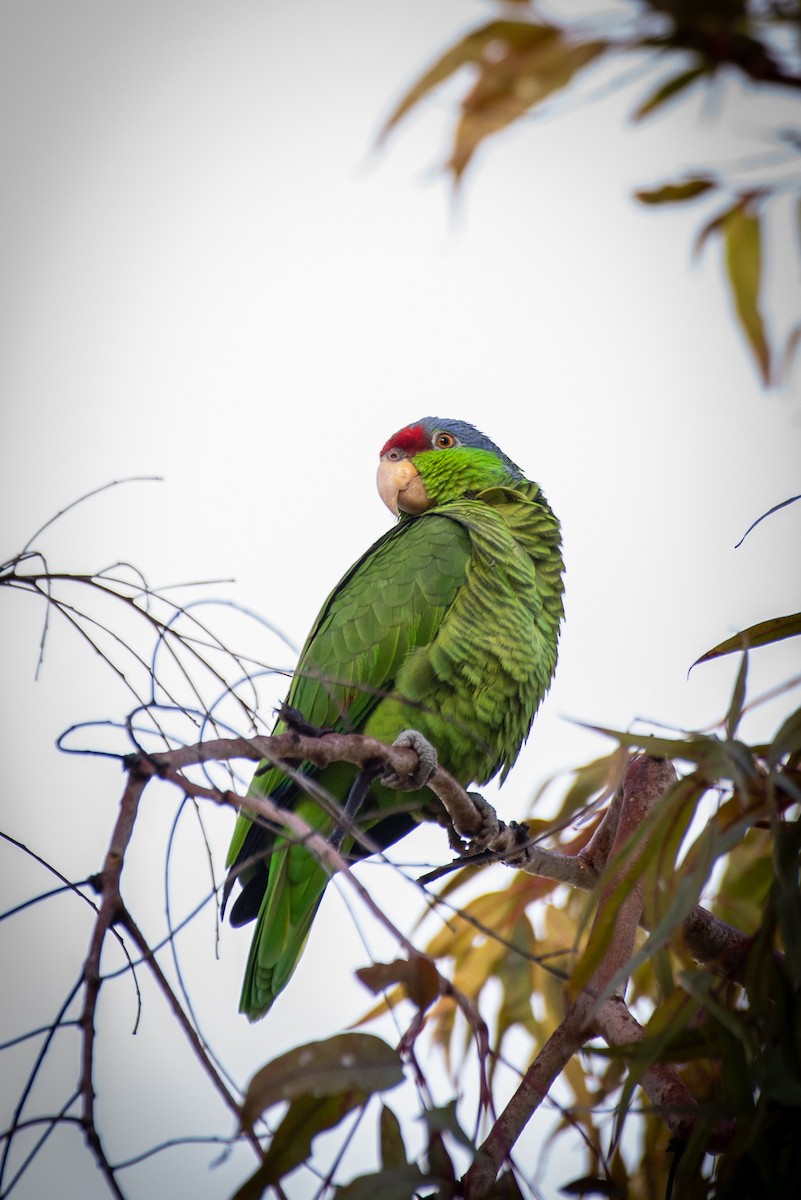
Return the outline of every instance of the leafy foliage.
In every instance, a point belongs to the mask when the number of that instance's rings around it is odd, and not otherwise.
[[[376,1168],[350,1179],[352,1162],[322,1181],[319,1194],[349,1200],[402,1200],[416,1196],[520,1197],[534,1170],[518,1171],[511,1156],[488,1188],[466,1190],[464,1164],[481,1160],[480,1134],[492,1119],[502,1072],[541,1056],[614,949],[625,904],[638,889],[642,893],[642,925],[631,954],[607,982],[606,992],[624,988],[641,1036],[603,1045],[591,1027],[569,1051],[560,1077],[566,1091],[555,1136],[578,1129],[587,1151],[584,1174],[564,1184],[565,1194],[648,1197],[672,1194],[694,1200],[734,1200],[796,1194],[801,1188],[801,869],[801,709],[788,706],[768,744],[748,743],[741,732],[751,654],[801,632],[799,613],[764,620],[713,646],[697,663],[739,652],[742,664],[720,728],[660,737],[600,728],[612,749],[561,782],[561,802],[552,821],[529,820],[528,838],[576,861],[587,852],[614,806],[633,751],[680,764],[682,774],[586,890],[516,868],[502,883],[473,864],[453,872],[428,899],[442,920],[421,953],[403,942],[407,957],[363,967],[358,976],[374,994],[384,993],[363,1021],[413,1012],[397,1047],[369,1033],[349,1032],[298,1047],[257,1070],[242,1098],[221,1079],[120,897],[118,886],[127,843],[112,839],[107,867],[88,885],[60,881],[86,899],[98,893],[97,930],[79,982],[88,995],[78,1022],[65,1017],[78,986],[46,1035],[45,1047],[67,1023],[82,1028],[81,1118],[65,1110],[46,1119],[44,1138],[63,1120],[80,1125],[114,1195],[120,1169],[108,1162],[95,1124],[92,1058],[102,934],[129,938],[167,997],[180,1027],[253,1146],[259,1164],[236,1194],[242,1200],[280,1191],[287,1177],[310,1159],[322,1134],[340,1136],[344,1153],[355,1124],[375,1118]],[[727,69],[753,83],[799,89],[794,62],[783,63],[770,37],[780,27],[796,37],[801,15],[797,2],[759,9],[743,0],[654,0],[641,6],[659,25],[628,39],[581,36],[566,24],[545,24],[525,2],[516,4],[519,20],[493,20],[464,37],[421,77],[390,117],[387,132],[439,85],[467,67],[474,79],[463,103],[448,167],[459,181],[482,144],[605,61],[638,52],[677,69],[643,98],[634,115],[642,121]],[[111,620],[102,625],[63,596],[62,587],[101,596],[149,626],[157,641],[224,691],[240,671],[247,680],[264,665],[230,656],[228,676],[216,664],[226,645],[131,570],[57,577],[28,545],[0,571],[0,584],[40,595],[96,650],[100,634],[115,651],[108,662],[144,708],[181,707],[179,696],[132,682],[138,671],[155,684],[153,663],[131,651]],[[715,202],[720,207],[701,227],[697,249],[719,240],[734,310],[764,382],[778,379],[801,332],[800,323],[779,353],[764,319],[764,249],[774,186],[744,189],[711,169],[637,192],[645,206]],[[665,1113],[642,1101],[649,1076],[671,1067],[695,1103],[685,1136],[669,1138]],[[427,1090],[421,1048],[441,1054],[454,1077],[477,1079],[475,1111],[459,1096],[438,1105]],[[383,1095],[400,1086],[416,1089],[424,1148],[411,1154],[400,1120]],[[8,1147],[23,1127],[22,1113],[37,1065],[5,1136]],[[640,1137],[632,1155],[623,1134],[636,1120]],[[221,790],[196,788],[185,793],[221,802]],[[198,690],[192,699],[204,723],[212,714]],[[188,635],[175,633],[176,618],[187,619]]]
[[[253,1200],[308,1158],[315,1135],[339,1125],[356,1107],[364,1106],[372,1094],[393,1088],[403,1081],[403,1073],[398,1053],[380,1039],[369,1034],[345,1033],[325,1040],[298,1047],[262,1067],[250,1081],[242,1108],[242,1125],[251,1129],[264,1110],[279,1102],[289,1100],[289,1106],[274,1133],[270,1145],[259,1168],[237,1193],[237,1200]]]
[[[781,725],[770,746],[750,746],[735,738],[745,692],[735,694],[729,731],[675,739],[613,734],[621,746],[639,745],[650,753],[668,754],[689,766],[625,849],[626,856],[639,855],[637,875],[644,883],[646,932],[625,972],[631,975],[630,1000],[651,1010],[644,1041],[596,1053],[598,1066],[582,1070],[575,1059],[563,1079],[572,1092],[569,1123],[579,1122],[587,1140],[591,1170],[604,1161],[601,1124],[593,1114],[617,1102],[617,1141],[631,1112],[636,1084],[655,1063],[675,1062],[703,1108],[699,1129],[677,1162],[679,1195],[727,1197],[790,1194],[801,1182],[801,1159],[791,1131],[801,1105],[801,907],[799,892],[801,773],[801,710],[794,711]],[[487,989],[501,984],[502,996],[490,1044],[496,1062],[510,1033],[525,1032],[536,1050],[562,1017],[565,985],[577,994],[607,952],[615,927],[616,905],[586,934],[588,900],[575,891],[566,895],[549,881],[516,875],[508,887],[470,900],[427,945],[429,955],[452,964],[454,980],[484,1009]],[[741,980],[735,985],[723,962],[695,963],[683,935],[683,921],[703,896],[712,909],[751,937]],[[614,1177],[629,1195],[662,1194],[671,1165],[665,1156],[658,1171],[648,1157],[629,1169],[617,1158]],[[430,1016],[433,1038],[452,1055],[461,1056],[452,1006],[441,1000]],[[732,1119],[748,1134],[727,1141],[710,1181],[704,1162],[709,1136]],[[645,1141],[658,1145],[659,1118],[645,1113]],[[535,1015],[533,996],[543,998],[543,1017]],[[606,871],[613,876],[623,864],[613,860]],[[535,902],[547,893],[550,899],[545,911]],[[620,1063],[629,1068],[622,1093]]]
[[[488,23],[465,37],[443,55],[418,81],[391,114],[384,131],[384,137],[415,104],[462,67],[469,65],[477,71],[477,79],[462,103],[449,166],[455,178],[460,179],[477,148],[485,138],[500,131],[557,91],[568,85],[578,71],[604,53],[607,44],[602,40],[581,41],[570,38],[558,27],[533,21],[496,20]]]
[[[751,86],[770,84],[791,97],[801,94],[800,54],[801,10],[795,1],[766,7],[755,0],[719,0],[696,4],[646,0],[634,12],[621,14],[618,27],[606,13],[597,16],[598,35],[589,35],[593,22],[585,15],[574,21],[564,15],[544,23],[535,4],[518,3],[516,18],[489,20],[455,42],[420,76],[395,107],[382,132],[384,139],[412,109],[424,102],[437,88],[466,68],[472,81],[461,96],[447,168],[458,185],[482,143],[547,103],[558,92],[600,68],[644,59],[660,81],[633,109],[634,120],[641,123],[702,85],[709,88],[733,74]],[[763,384],[777,383],[788,373],[801,336],[801,319],[785,334],[783,346],[770,337],[763,312],[765,287],[764,249],[774,207],[789,192],[801,203],[799,176],[771,170],[767,164],[758,184],[739,182],[736,171],[713,170],[636,191],[637,200],[650,207],[723,197],[724,208],[704,221],[696,241],[697,250],[712,236],[721,239],[725,277],[735,314]],[[797,160],[801,144],[796,130],[777,130],[775,160]]]

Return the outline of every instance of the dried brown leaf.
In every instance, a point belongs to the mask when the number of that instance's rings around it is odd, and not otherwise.
[[[360,981],[375,994],[387,990],[393,985],[397,984],[401,985],[405,993],[421,1011],[425,1011],[439,995],[440,987],[440,977],[436,967],[430,960],[420,955],[415,955],[409,959],[399,959],[389,963],[375,963],[368,967],[357,970],[356,974]]]

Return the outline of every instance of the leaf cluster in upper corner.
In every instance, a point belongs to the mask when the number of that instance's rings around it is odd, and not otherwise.
[[[601,38],[585,40],[572,36],[567,28],[531,19],[521,20],[492,20],[468,34],[447,50],[416,82],[398,104],[386,122],[382,136],[386,137],[405,115],[436,88],[466,65],[473,69],[474,83],[462,98],[448,167],[457,183],[482,141],[505,128],[569,84],[581,70],[606,52],[607,42]]]
[[[794,0],[765,5],[755,0],[645,0],[634,9],[615,19],[599,4],[596,16],[584,14],[579,21],[562,15],[545,22],[534,4],[518,3],[514,20],[507,16],[508,5],[497,4],[504,17],[481,24],[449,46],[406,92],[387,119],[381,137],[386,137],[401,120],[446,82],[466,68],[470,81],[460,97],[447,168],[458,185],[480,146],[492,136],[535,111],[602,61],[627,65],[632,56],[641,71],[642,60],[659,79],[633,109],[634,120],[643,121],[703,84],[736,75],[754,89],[771,85],[801,98],[801,6]],[[770,204],[781,195],[795,195],[801,213],[800,172],[779,179],[770,173],[779,160],[799,164],[801,138],[796,130],[775,129],[772,158],[758,184],[725,177],[712,169],[635,193],[640,201],[651,206],[680,203],[706,196],[723,196],[723,205],[703,225],[696,241],[699,249],[712,235],[722,240],[725,276],[735,315],[763,384],[777,383],[789,373],[801,338],[801,319],[782,338],[769,332],[764,315],[764,249]]]

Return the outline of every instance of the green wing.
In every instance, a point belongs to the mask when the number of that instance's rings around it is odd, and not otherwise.
[[[433,517],[400,523],[375,543],[338,583],[326,601],[303,647],[287,697],[287,704],[301,712],[312,725],[341,731],[360,731],[369,716],[391,688],[398,672],[411,650],[428,645],[435,636],[464,579],[471,543],[467,531],[449,519]],[[286,803],[299,790],[279,769],[270,768],[255,775],[249,794],[276,795]],[[247,816],[239,816],[227,857],[228,867],[236,861],[252,822]],[[273,732],[283,732],[285,725],[278,720]]]
[[[460,524],[432,512],[421,518],[401,521],[360,559],[330,594],[302,651],[286,701],[315,726],[360,731],[385,700],[406,658],[416,649],[430,645],[464,581],[470,550],[470,536]],[[240,1008],[253,1019],[263,1014],[288,980],[298,960],[328,876],[317,860],[301,845],[293,844],[240,815],[229,850],[228,865],[260,855],[263,861],[242,871],[242,881],[257,891],[266,874],[266,889],[260,907],[243,988]],[[281,805],[294,808],[310,825],[329,834],[334,820],[279,769],[270,768],[255,776],[249,793],[269,795]],[[319,773],[305,765],[304,771],[343,804],[356,770],[348,764],[335,764]],[[264,855],[270,854],[265,873]]]

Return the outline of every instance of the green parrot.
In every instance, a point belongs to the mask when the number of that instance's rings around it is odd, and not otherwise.
[[[287,697],[287,706],[316,728],[363,733],[391,744],[406,730],[417,730],[436,751],[438,762],[464,786],[505,777],[514,763],[553,675],[564,606],[559,524],[542,493],[498,447],[470,424],[457,420],[424,417],[393,435],[380,451],[378,493],[399,520],[347,572],[328,597],[304,645]],[[237,821],[227,859],[226,899],[235,881],[242,885],[230,916],[233,926],[256,920],[239,1007],[251,1021],[262,1017],[288,982],[298,962],[330,874],[304,845],[242,812]],[[423,819],[435,817],[433,795],[411,779],[402,803],[397,790],[403,780],[375,777],[357,815],[359,828],[368,832],[370,850],[346,833],[340,850],[354,859],[391,845]],[[263,762],[258,769],[248,794],[269,796],[328,837],[344,833],[335,815],[281,770]],[[339,762],[319,771],[306,762],[301,769],[312,791],[322,790],[344,807],[357,775],[357,767]],[[286,720],[279,718],[274,733],[286,731]]]

